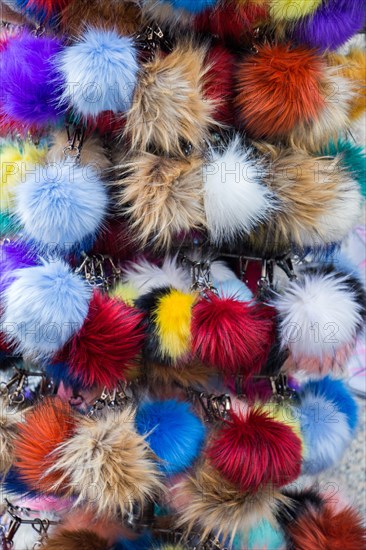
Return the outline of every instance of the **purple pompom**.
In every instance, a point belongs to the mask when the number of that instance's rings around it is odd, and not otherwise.
[[[343,44],[361,29],[365,21],[365,5],[364,0],[328,0],[323,2],[319,8],[311,15],[303,18],[295,28],[294,33],[294,37],[297,41],[322,50],[335,50]]]
[[[23,33],[10,39],[5,49],[2,53],[0,66],[2,75],[1,98],[1,108],[2,114],[10,119],[14,119],[26,125],[41,125],[56,122],[63,113],[58,105],[58,100],[60,85],[60,79],[54,64],[54,58],[62,49],[61,42],[57,39],[46,36],[38,37],[27,33]]]
[[[26,244],[20,241],[14,242],[5,242],[0,247],[0,296],[15,279],[13,275],[15,270],[38,265],[37,259],[33,252],[28,248]]]

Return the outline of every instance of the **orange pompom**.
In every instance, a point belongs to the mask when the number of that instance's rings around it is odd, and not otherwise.
[[[266,44],[259,47],[258,52],[245,58],[239,65],[237,73],[237,86],[236,105],[239,119],[245,130],[255,138],[270,138],[286,136],[298,123],[316,119],[324,104],[324,98],[321,93],[321,83],[326,67],[325,63],[315,52],[304,47],[294,47],[284,44],[272,45]]]
[[[60,478],[57,471],[48,475],[44,475],[45,471],[53,465],[54,458],[50,453],[73,434],[76,423],[73,412],[68,403],[64,403],[58,398],[48,398],[25,414],[25,422],[19,425],[19,435],[15,443],[14,453],[16,466],[19,471],[19,475],[29,488],[42,492],[51,492],[53,484]]]

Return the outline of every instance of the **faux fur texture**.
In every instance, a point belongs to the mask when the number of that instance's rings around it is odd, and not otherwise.
[[[61,348],[74,333],[82,327],[88,312],[91,289],[82,279],[72,273],[68,265],[58,260],[51,263],[44,262],[43,265],[21,269],[13,273],[17,279],[8,287],[3,296],[4,304],[4,312],[2,316],[2,330],[9,342],[14,343],[16,352],[36,358],[52,355]]]
[[[279,487],[291,483],[300,476],[302,456],[302,443],[299,428],[289,414],[275,407],[261,407],[257,405],[238,412],[232,412],[222,427],[212,437],[208,444],[208,456],[212,464],[222,475],[226,479],[244,492],[255,492],[268,485]]]
[[[134,411],[128,407],[122,410],[111,411],[95,419],[84,417],[80,419],[73,437],[58,446],[53,455],[53,464],[46,475],[62,471],[63,475],[55,479],[54,490],[62,487],[71,495],[76,497],[75,506],[82,502],[98,514],[111,516],[131,512],[134,504],[142,506],[147,499],[153,498],[162,487],[159,477],[159,470],[153,455],[144,438],[134,430]]]
[[[202,465],[198,466],[196,470],[178,483],[175,489],[182,498],[182,503],[178,507],[177,523],[189,531],[198,527],[201,540],[205,540],[210,532],[215,532],[217,536],[230,537],[232,541],[238,531],[244,531],[257,523],[260,519],[265,518],[272,522],[274,514],[281,500],[288,500],[271,488],[264,489],[253,495],[240,492],[235,486],[227,482],[211,467],[206,462]]]
[[[220,297],[223,298],[232,298],[239,301],[246,302],[252,302],[253,298],[253,294],[245,283],[238,279],[233,279],[221,282],[216,282],[213,279],[213,284],[217,290]]]
[[[366,155],[365,150],[362,146],[352,142],[339,139],[336,141],[332,141],[322,148],[321,154],[333,157],[337,157],[339,161],[346,171],[349,172],[358,183],[360,187],[361,194],[366,198]]]
[[[293,21],[298,20],[314,12],[321,4],[322,0],[270,0],[270,14],[272,19],[277,22],[284,21]]]
[[[49,538],[44,546],[44,550],[108,550],[109,546],[108,541],[102,538],[92,531],[90,531],[83,529],[76,531],[70,531],[63,529],[62,530]]]
[[[34,18],[42,22],[56,16],[71,0],[16,0],[13,3],[17,4],[20,8],[28,16],[33,19]]]
[[[74,379],[79,380],[83,387],[104,386],[111,388],[115,387],[116,383],[124,378],[128,367],[141,350],[144,336],[141,313],[132,307],[110,298],[95,289],[84,324],[59,354],[56,360],[66,362],[69,366],[70,372]]]
[[[130,221],[130,228],[136,240],[142,247],[148,245],[158,248],[169,248],[175,238],[192,230],[204,228],[206,223],[204,213],[203,200],[202,161],[198,158],[193,156],[186,159],[165,158],[145,152],[124,165],[125,176],[115,182],[120,187],[118,204],[122,212],[128,216]],[[177,128],[173,121],[169,119],[169,129]],[[154,124],[154,129],[162,126]],[[171,138],[168,132],[167,137]]]
[[[29,267],[32,267],[38,264],[38,260],[31,248],[21,241],[4,241],[0,246],[0,298],[3,293],[16,278],[14,274],[17,270]]]
[[[18,425],[19,434],[15,441],[14,449],[15,463],[21,480],[34,489],[41,492],[54,492],[53,484],[59,479],[61,472],[54,468],[51,474],[47,469],[52,465],[54,460],[51,453],[62,443],[71,437],[76,427],[74,413],[68,404],[55,397],[43,400],[37,406],[26,413],[24,422]],[[63,492],[63,488],[59,486],[58,488]]]
[[[215,108],[213,101],[204,96],[204,87],[210,66],[205,63],[206,53],[206,47],[195,47],[191,44],[179,44],[167,55],[159,54],[151,61],[143,65],[131,108],[128,112],[125,133],[131,139],[131,149],[143,152],[148,149],[155,148],[165,153],[182,155],[187,144],[191,144],[194,150],[201,149],[206,139],[209,127],[214,124],[213,115]]]
[[[198,0],[194,3],[190,0],[157,0],[157,3],[166,3],[171,5],[174,9],[181,10],[185,10],[191,13],[196,14],[201,12],[208,8],[213,8],[218,2],[218,0]]]
[[[103,111],[124,112],[130,108],[136,83],[138,70],[137,55],[132,39],[128,37],[121,37],[115,30],[102,30],[89,28],[76,43],[66,48],[59,56],[57,62],[58,69],[64,81],[64,88],[61,98],[61,104],[72,108],[76,113],[85,117],[95,117]]]
[[[144,371],[144,375],[147,383],[152,393],[156,392],[160,395],[160,390],[172,391],[176,391],[177,387],[186,388],[190,387],[207,388],[209,384],[209,380],[212,374],[212,370],[197,360],[192,361],[179,367],[169,368],[165,365],[157,363],[147,363]]]
[[[146,437],[146,440],[154,453],[161,459],[161,470],[168,475],[173,475],[182,472],[191,466],[198,456],[201,450],[205,436],[205,429],[202,423],[192,412],[188,404],[174,399],[162,401],[148,401],[140,405],[137,411],[136,420],[137,431]]]
[[[2,475],[6,474],[12,465],[14,460],[14,445],[18,432],[18,425],[22,419],[22,413],[15,408],[9,406],[8,398],[2,397],[0,399],[0,474]]]
[[[204,94],[207,99],[213,102],[215,109],[213,115],[214,119],[220,123],[227,125],[233,125],[234,121],[234,115],[233,100],[234,92],[232,84],[236,62],[236,59],[229,49],[224,47],[220,43],[208,49],[206,60],[206,64],[211,68],[208,72],[204,89]]]
[[[348,282],[349,275],[328,271],[328,272],[316,271],[305,272],[296,280],[290,282],[282,296],[278,296],[275,306],[279,315],[279,326],[281,334],[282,345],[289,347],[294,357],[309,356],[323,357],[327,355],[333,355],[337,349],[348,343],[352,342],[363,321],[364,307]]]
[[[254,157],[251,149],[243,147],[240,142],[240,138],[236,137],[228,145],[224,152],[216,152],[212,149],[210,162],[204,166],[203,172],[204,188],[204,204],[208,230],[210,238],[215,244],[230,243],[243,234],[248,234],[261,222],[267,220],[276,207],[274,196],[266,186],[262,184],[262,175],[264,168]]]
[[[286,550],[286,543],[284,535],[278,526],[269,522],[268,520],[261,520],[258,524],[252,527],[249,531],[247,539],[247,544],[248,550]],[[245,547],[242,542],[241,542],[242,546],[236,548],[238,549]]]
[[[50,122],[54,123],[61,118],[62,110],[57,106],[58,90],[60,80],[53,63],[53,57],[61,53],[61,44],[58,39],[47,36],[37,37],[26,32],[11,39],[1,56],[0,66],[2,74],[6,76],[2,85],[2,91],[1,110],[5,116],[18,121],[26,125],[36,125],[41,126]]]
[[[177,256],[172,257],[166,256],[163,261],[161,267],[148,261],[146,258],[140,258],[137,262],[131,263],[123,271],[123,280],[132,285],[137,289],[139,294],[144,294],[149,292],[155,288],[170,286],[175,289],[183,292],[187,292],[191,285],[191,278],[188,270],[183,268],[178,262]]]
[[[307,122],[317,118],[324,105],[324,98],[321,93],[320,84],[326,66],[324,60],[313,51],[301,46],[293,48],[288,44],[282,44],[272,45],[266,44],[258,47],[258,52],[243,59],[238,66],[236,77],[237,94],[235,100],[239,119],[245,130],[254,138],[279,138],[284,137],[301,121]]]
[[[80,166],[76,162],[65,159],[59,163],[55,162],[42,166],[35,166],[22,185],[16,189],[15,212],[23,226],[25,235],[36,243],[41,249],[66,251],[76,244],[81,244],[86,238],[94,237],[100,228],[107,212],[108,198],[106,189],[97,170],[93,167]]]
[[[331,354],[320,357],[314,356],[297,356],[294,358],[291,353],[283,364],[284,371],[288,372],[297,373],[301,372],[315,380],[321,378],[330,373],[335,376],[344,376],[347,364],[354,350],[354,340],[351,343],[344,345]]]
[[[307,17],[304,17],[294,29],[294,36],[299,42],[307,44],[311,47],[317,48],[320,50],[336,50],[362,28],[365,20],[364,0],[332,0],[328,0],[327,2],[323,2],[313,14]]]
[[[85,140],[81,149],[79,161],[82,166],[89,167],[99,175],[108,175],[108,171],[111,167],[111,162],[107,155],[105,150],[98,136],[92,135]],[[49,163],[56,162],[61,163],[65,158],[65,149],[68,145],[66,131],[55,131],[50,136],[50,147],[47,156],[47,160]],[[90,175],[85,169],[84,174],[88,174],[88,179]]]

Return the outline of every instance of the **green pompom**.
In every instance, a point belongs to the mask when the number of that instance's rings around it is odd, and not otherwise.
[[[340,154],[340,160],[343,166],[354,178],[359,184],[362,195],[366,198],[366,155],[362,147],[345,140],[340,139],[336,142],[332,141],[321,150],[321,155],[331,156],[334,157]]]

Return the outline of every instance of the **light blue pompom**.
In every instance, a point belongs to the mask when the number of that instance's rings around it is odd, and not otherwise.
[[[227,280],[220,282],[213,281],[213,285],[217,290],[220,297],[225,298],[232,297],[239,301],[248,302],[253,301],[253,295],[251,291],[244,282],[236,278],[234,279]]]
[[[1,327],[8,341],[15,344],[16,352],[38,358],[50,356],[60,349],[82,326],[87,315],[91,296],[91,287],[78,276],[73,273],[67,264],[58,260],[51,263],[44,262],[43,265],[17,270],[14,274],[15,279],[3,294],[3,313]]]
[[[244,548],[247,550],[262,550],[266,549],[275,550],[282,550],[286,548],[286,541],[282,532],[274,527],[268,520],[264,519],[251,528],[247,536],[237,535],[235,538],[233,546],[233,550],[243,550]]]
[[[136,83],[138,70],[137,53],[131,37],[121,36],[115,31],[89,28],[77,43],[64,49],[57,61],[58,68],[64,81],[64,88],[62,93],[61,102],[65,105],[72,107],[76,114],[86,117],[97,117],[102,111],[124,112],[130,108]]]
[[[142,435],[147,434],[147,441],[153,451],[162,461],[161,468],[166,474],[171,475],[178,473],[190,467],[199,454],[205,438],[205,430],[203,424],[191,411],[188,404],[174,400],[147,402],[141,405],[137,412],[136,419],[137,431]]]

